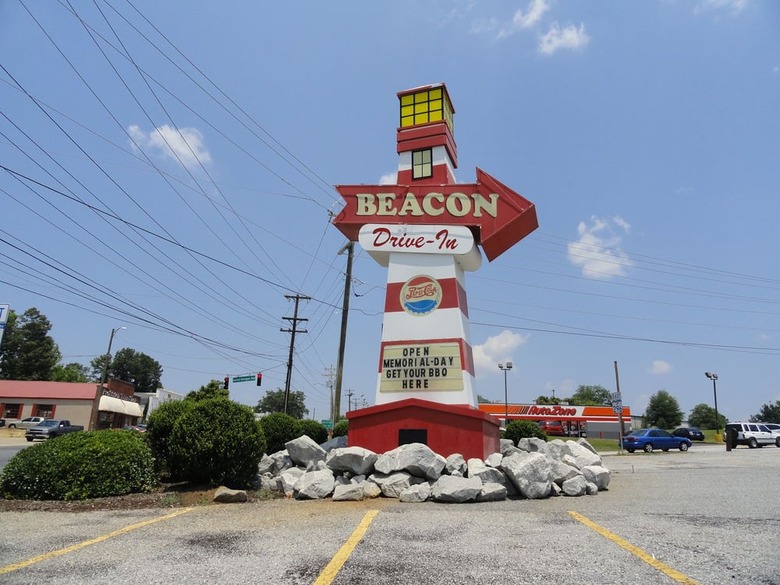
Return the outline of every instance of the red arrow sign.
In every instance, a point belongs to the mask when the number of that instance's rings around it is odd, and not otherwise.
[[[347,203],[332,223],[351,241],[357,241],[360,228],[366,224],[459,225],[471,228],[477,242],[481,245],[488,260],[492,261],[538,227],[535,207],[532,203],[477,167],[477,182],[472,184],[448,184],[438,185],[426,184],[404,185],[341,185],[335,187]]]

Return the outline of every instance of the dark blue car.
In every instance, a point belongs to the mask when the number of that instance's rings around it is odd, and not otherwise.
[[[673,435],[667,431],[655,428],[649,429],[643,429],[634,431],[623,438],[622,445],[624,449],[631,453],[639,449],[649,453],[656,449],[660,449],[664,451],[668,451],[673,448],[683,451],[687,451],[692,442],[686,437],[678,437]]]
[[[680,427],[672,431],[672,434],[679,437],[686,437],[693,441],[695,440],[700,441],[704,441],[705,438],[703,432],[699,429],[695,427]]]

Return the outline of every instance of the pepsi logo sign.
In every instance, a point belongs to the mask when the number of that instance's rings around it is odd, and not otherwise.
[[[441,304],[441,287],[438,281],[430,276],[420,275],[407,280],[401,288],[400,295],[400,302],[403,309],[409,314],[415,316],[421,316],[429,314],[435,310]]]

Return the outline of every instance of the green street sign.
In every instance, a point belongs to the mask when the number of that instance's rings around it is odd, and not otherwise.
[[[333,426],[333,421],[330,419],[323,419],[325,420],[321,420],[321,424],[328,430],[332,430]]]
[[[244,375],[240,376],[234,376],[231,381],[235,383],[242,382],[254,381],[257,377],[254,375]]]

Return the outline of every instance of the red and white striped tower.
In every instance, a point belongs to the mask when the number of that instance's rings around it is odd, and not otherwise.
[[[389,266],[377,388],[375,404],[383,404],[409,398],[419,398],[440,403],[477,407],[464,271],[480,268],[481,256],[469,229],[438,225],[385,225],[398,238],[425,238],[426,243],[445,229],[448,238],[458,238],[457,254],[436,244],[389,252],[374,249],[376,223],[362,228],[360,241],[381,263]],[[457,166],[457,150],[453,133],[453,109],[445,85],[437,84],[399,92],[400,108],[400,123],[397,133],[397,151],[399,155],[397,184],[428,186],[434,191],[442,185],[455,183],[454,171]]]
[[[478,244],[489,261],[494,259],[538,227],[534,205],[488,174],[477,168],[477,183],[456,184],[457,152],[453,128],[454,111],[445,84],[434,84],[399,92],[400,118],[397,134],[398,169],[396,185],[337,185],[346,205],[333,221],[350,241],[359,241],[363,248],[388,270],[388,276],[375,405],[348,413],[350,444],[381,452],[409,442],[423,442],[440,454],[460,453],[465,457],[484,457],[498,449],[499,426],[497,419],[478,410],[464,272],[478,270],[483,259]]]

